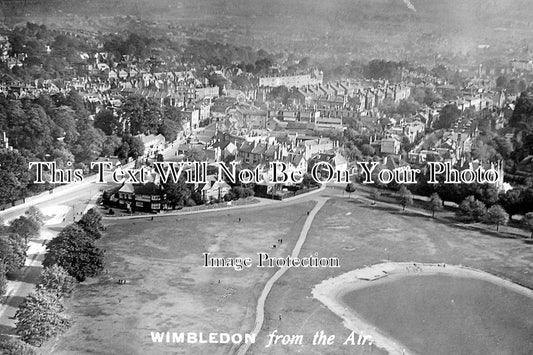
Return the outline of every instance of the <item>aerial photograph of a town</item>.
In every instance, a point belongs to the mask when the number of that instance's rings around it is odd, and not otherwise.
[[[204,355],[533,355],[533,0],[0,0],[0,355]]]

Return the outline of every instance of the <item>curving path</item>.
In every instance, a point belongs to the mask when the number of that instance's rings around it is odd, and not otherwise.
[[[256,308],[256,316],[254,328],[250,333],[258,335],[263,325],[264,319],[264,308],[266,300],[274,284],[290,267],[284,266],[277,271],[267,282],[258,300]],[[309,230],[315,216],[324,205],[328,198],[320,197],[316,205],[310,212],[303,226],[299,237],[291,254],[291,257],[297,258],[305,241]],[[252,343],[243,343],[241,347],[237,351],[236,355],[244,355],[249,349]]]

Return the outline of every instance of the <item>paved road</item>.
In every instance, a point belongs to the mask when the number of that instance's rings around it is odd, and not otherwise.
[[[38,195],[26,198],[26,202],[16,206],[14,206],[0,212],[0,217],[6,222],[11,219],[22,215],[25,210],[31,206],[35,206],[41,208],[48,207],[67,202],[73,205],[72,201],[82,200],[86,198],[91,198],[95,193],[109,185],[96,183],[97,175],[91,175],[84,178],[85,179],[81,182],[72,183],[60,186],[54,189],[52,193],[46,191]],[[111,172],[104,172],[104,177],[107,181],[111,181]],[[134,162],[129,163],[124,165],[124,168],[131,168],[134,166]]]

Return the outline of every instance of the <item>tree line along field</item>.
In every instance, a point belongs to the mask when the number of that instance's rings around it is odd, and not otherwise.
[[[252,347],[251,354],[282,354],[298,352],[309,354],[366,354],[370,349],[356,346],[341,346],[315,347],[305,343],[302,347],[278,346],[264,349],[267,334],[275,329],[281,334],[302,334],[305,339],[311,339],[316,331],[323,330],[344,340],[351,334],[339,318],[311,296],[312,288],[323,280],[369,265],[387,261],[408,261],[462,265],[479,269],[532,288],[533,254],[530,243],[525,239],[479,232],[462,225],[446,223],[408,211],[401,213],[401,207],[388,207],[378,202],[375,206],[352,199],[340,198],[329,200],[316,216],[301,253],[305,255],[317,251],[323,256],[335,256],[340,258],[340,269],[290,269],[273,289],[266,302],[265,323],[258,337],[260,341]],[[521,307],[513,304],[515,311]],[[374,353],[380,353],[379,349],[374,349]],[[283,315],[280,322],[278,314]],[[413,336],[417,333],[413,328]]]
[[[202,268],[202,253],[211,252],[213,256],[233,257],[244,256],[255,258],[257,252],[264,251],[276,256],[287,255],[294,245],[307,214],[315,202],[303,202],[292,205],[261,210],[257,208],[173,217],[156,217],[153,221],[146,219],[110,221],[105,236],[101,239],[100,247],[106,250],[106,265],[108,272],[90,282],[80,284],[66,307],[74,325],[55,343],[48,343],[45,349],[53,349],[55,354],[111,353],[116,354],[225,353],[229,349],[217,345],[153,344],[150,337],[150,331],[249,332],[253,325],[255,304],[264,283],[276,269],[259,269],[254,267],[243,270]],[[272,248],[280,237],[284,242],[276,248]],[[116,283],[119,279],[128,281],[123,286]]]
[[[0,232],[8,235],[0,237],[0,295],[8,294],[3,301],[2,320],[3,331],[0,337],[0,354],[36,354],[35,347],[39,347],[48,340],[60,334],[70,326],[70,320],[64,314],[63,300],[71,294],[77,282],[98,275],[102,268],[103,252],[94,246],[95,240],[101,237],[101,216],[93,209],[89,209],[78,221],[67,226],[53,238],[48,241],[46,236],[51,231],[40,229],[52,219],[34,206],[30,206],[23,215],[10,221],[9,227],[1,226]],[[41,263],[39,247],[46,244],[46,252]],[[6,289],[5,276],[14,282]],[[11,322],[5,319],[14,320],[15,327],[11,330]],[[45,242],[41,244],[42,240],[34,240],[41,235]],[[28,258],[32,258],[29,265],[25,265]],[[29,290],[26,286],[34,286],[33,290]],[[13,333],[20,337],[10,337]],[[14,307],[17,312],[11,313]],[[24,267],[24,272],[18,271]]]

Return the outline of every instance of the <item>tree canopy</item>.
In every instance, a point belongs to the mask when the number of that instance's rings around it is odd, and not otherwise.
[[[56,294],[50,292],[45,289],[39,289],[26,297],[25,301],[20,305],[15,315],[16,323],[16,331],[23,341],[35,346],[40,346],[47,340],[63,331],[68,327],[70,323],[66,316],[62,313],[63,307]]]
[[[105,109],[100,111],[95,115],[94,122],[94,127],[102,130],[105,134],[109,136],[115,134],[120,134],[122,129],[121,125],[119,121],[119,118],[115,116],[111,110]]]
[[[44,215],[38,208],[34,206],[30,206],[25,212],[25,215],[30,219],[37,223],[40,226],[44,225]]]
[[[400,203],[402,206],[402,210],[406,210],[405,209],[407,205],[412,205],[413,203],[413,195],[409,189],[404,185],[402,185],[399,190],[398,193],[400,201]]]
[[[486,207],[484,203],[478,200],[473,196],[468,196],[460,205],[458,210],[457,215],[460,220],[464,222],[478,222],[483,220],[487,212]]]
[[[5,273],[13,272],[21,269],[25,265],[27,248],[26,244],[22,238],[15,234],[13,234],[8,237],[0,237],[0,263],[3,264]]]
[[[7,284],[6,271],[5,267],[3,263],[0,263],[0,297],[2,297],[6,294],[7,290]]]
[[[56,294],[59,298],[70,295],[74,289],[76,284],[76,280],[71,276],[60,266],[56,265],[54,265],[44,268],[41,274],[41,286],[50,292]]]
[[[39,222],[32,217],[29,218],[25,216],[21,216],[16,219],[11,221],[10,224],[9,231],[12,233],[17,234],[22,237],[27,241],[29,239],[39,235],[41,224],[40,226]]]
[[[190,188],[183,177],[180,177],[177,182],[168,181],[164,184],[164,188],[167,196],[167,199],[172,206],[177,207],[183,207],[190,198],[191,198],[192,192]]]
[[[104,252],[94,245],[94,238],[90,235],[79,224],[71,224],[63,229],[60,233],[47,244],[45,257],[42,265],[46,267],[56,264],[65,269],[68,273],[79,281],[83,281],[88,277],[92,277],[98,275],[102,270],[104,266]]]
[[[81,217],[79,221],[75,222],[86,232],[94,239],[99,239],[102,235],[101,231],[103,230],[102,217],[96,210],[95,208],[91,208]]]
[[[355,192],[357,188],[356,184],[353,182],[346,184],[346,186],[345,191],[349,193],[349,197],[351,197],[351,193]]]
[[[5,204],[24,196],[29,182],[30,176],[27,159],[18,152],[14,151],[0,150],[0,181],[3,181],[0,185],[0,203]]]
[[[523,92],[517,100],[513,113],[509,121],[509,126],[516,129],[520,130],[525,133],[529,133],[533,132],[533,98],[529,93]]]
[[[499,205],[494,205],[489,208],[485,217],[485,222],[491,224],[496,224],[497,228],[497,232],[499,230],[499,226],[501,225],[505,225],[507,224],[509,220],[509,216],[503,207]]]
[[[531,238],[533,238],[533,212],[528,212],[524,217],[522,221],[523,225],[531,232]]]
[[[435,216],[435,212],[438,211],[442,210],[443,207],[442,206],[443,202],[440,197],[437,193],[433,193],[430,197],[429,205],[429,209],[432,211],[432,215],[433,219]]]
[[[8,339],[4,339],[0,340],[0,353],[6,355],[37,355],[36,351],[32,347],[26,343],[18,339],[14,338],[10,338]]]
[[[461,116],[461,112],[455,104],[448,104],[442,108],[439,114],[438,120],[433,124],[433,129],[446,129],[450,128],[457,119]]]

